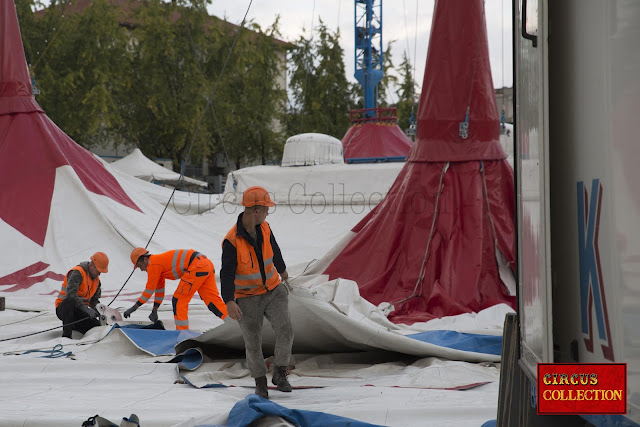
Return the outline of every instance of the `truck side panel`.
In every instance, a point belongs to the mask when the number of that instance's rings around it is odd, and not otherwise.
[[[549,3],[549,67],[551,214],[554,343],[557,349],[556,362],[626,362],[628,366],[628,418],[640,423],[640,225],[640,46],[640,1],[564,0]]]

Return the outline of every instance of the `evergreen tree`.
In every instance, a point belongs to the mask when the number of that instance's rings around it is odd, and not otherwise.
[[[199,65],[199,58],[218,57],[220,46],[210,41],[210,36],[205,30],[206,11],[197,7],[189,8],[181,5],[165,3],[160,0],[151,0],[135,10],[134,20],[136,24],[132,32],[133,79],[128,107],[131,113],[128,129],[130,137],[146,155],[171,158],[179,165],[189,154],[200,160],[207,149],[211,137],[206,126],[198,122],[206,106],[206,100],[211,90],[215,70],[204,68],[210,75],[204,74]]]
[[[31,44],[36,38],[36,34],[38,33],[38,28],[36,28],[34,17],[34,10],[39,7],[42,7],[40,3],[35,0],[15,0],[16,11],[20,28],[23,46],[24,46],[26,60],[28,65],[31,66],[33,58],[33,54]]]
[[[384,73],[382,78],[378,85],[378,92],[377,105],[380,107],[387,107],[394,103],[389,98],[388,90],[391,86],[397,84],[398,79],[394,74],[395,67],[393,63],[392,54],[392,48],[395,41],[391,40],[387,45],[384,52],[383,65],[383,69]]]
[[[411,114],[417,115],[418,101],[416,90],[417,86],[413,74],[412,67],[405,51],[403,54],[403,59],[399,69],[400,78],[401,82],[396,92],[399,99],[396,105],[399,126],[402,130],[406,130],[409,127]]]
[[[293,104],[289,109],[287,124],[287,134],[292,135],[309,132],[317,132],[331,135],[339,139],[343,137],[350,125],[349,118],[349,112],[355,105],[352,87],[346,79],[343,57],[344,53],[340,43],[340,32],[331,32],[320,19],[320,24],[316,31],[318,35],[316,39],[300,37],[290,57],[291,70],[290,89],[293,95]]]
[[[284,117],[286,97],[285,82],[280,80],[284,72],[287,45],[277,40],[280,35],[278,27],[279,17],[266,31],[254,23],[249,23],[249,29],[241,30],[233,52],[229,58],[225,79],[226,83],[222,89],[224,104],[216,107],[216,115],[218,122],[215,129],[217,139],[230,142],[225,145],[229,159],[239,166],[243,162],[258,160],[263,164],[279,161],[282,154],[284,138],[282,124]]]
[[[134,81],[131,108],[136,118],[131,124],[132,136],[144,151],[157,156],[168,157],[179,163],[183,160],[196,163],[215,153],[223,153],[237,164],[258,159],[265,163],[280,157],[282,150],[282,140],[279,136],[278,122],[283,110],[284,90],[275,85],[283,63],[278,56],[283,47],[275,44],[273,38],[278,36],[278,21],[264,33],[256,24],[248,24],[254,31],[236,26],[207,15],[203,2],[193,2],[187,7],[181,4],[172,5],[153,0],[139,10],[136,18],[139,25],[134,31]]]

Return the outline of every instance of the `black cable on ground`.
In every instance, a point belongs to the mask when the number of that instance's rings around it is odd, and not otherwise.
[[[28,319],[23,319],[8,323],[7,323],[0,325],[0,327],[8,326],[30,320],[34,319],[43,315],[47,314],[46,312],[42,312],[32,317],[26,318]]]
[[[89,318],[83,318],[67,324],[65,324],[55,327],[40,331],[34,332],[27,334],[15,337],[10,338],[0,339],[0,342],[8,341],[16,339],[23,338],[54,330],[65,327],[66,326],[70,326],[83,321],[87,320]]]

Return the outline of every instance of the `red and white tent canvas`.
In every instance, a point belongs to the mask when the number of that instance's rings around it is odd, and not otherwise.
[[[18,307],[24,302],[31,308],[51,307],[67,271],[97,251],[106,252],[111,261],[109,271],[103,278],[103,297],[114,296],[131,271],[129,253],[133,247],[146,245],[168,199],[168,193],[162,204],[147,194],[143,187],[152,185],[114,170],[76,143],[51,121],[32,96],[29,72],[26,63],[14,3],[10,0],[0,2],[0,239],[0,292],[9,295],[7,306]],[[176,241],[187,247],[195,247],[202,251],[219,246],[208,234],[173,212],[167,212],[150,246],[153,251],[172,248]],[[140,291],[142,276],[137,275],[130,284],[130,290],[120,295],[121,300],[133,299]]]
[[[374,304],[389,303],[395,307],[388,318],[396,323],[411,323],[468,312],[475,312],[500,303],[507,303],[514,307],[515,299],[500,278],[513,270],[515,261],[513,172],[499,141],[499,117],[493,89],[482,0],[436,1],[417,124],[417,138],[404,167],[384,200],[352,230],[352,238],[324,271],[331,279],[341,277],[356,281],[363,297]],[[463,135],[461,122],[468,123],[467,135]]]

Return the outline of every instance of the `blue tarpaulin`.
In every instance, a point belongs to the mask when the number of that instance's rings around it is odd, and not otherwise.
[[[149,329],[135,325],[127,325],[121,326],[117,324],[113,327],[119,329],[139,348],[153,355],[175,355],[175,350],[174,348],[177,343],[187,339],[193,338],[200,335],[200,333],[188,330],[179,331],[177,330]]]
[[[408,337],[424,342],[444,347],[460,350],[497,355],[501,355],[502,343],[502,336],[484,335],[467,333],[463,333],[447,330],[433,330],[410,335]]]
[[[254,394],[250,394],[244,399],[235,404],[229,415],[227,426],[232,427],[242,427],[247,426],[258,419],[268,415],[279,416],[298,426],[313,427],[380,427],[380,426],[347,418],[320,412],[304,410],[289,409],[271,401],[258,396]],[[215,427],[210,425],[199,427]]]

